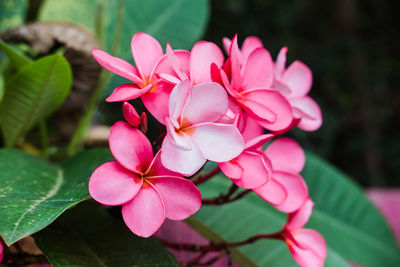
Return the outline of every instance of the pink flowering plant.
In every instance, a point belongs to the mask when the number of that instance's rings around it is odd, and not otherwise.
[[[0,34],[0,59],[8,59],[0,62],[0,124],[2,136],[0,154],[0,263],[9,266],[116,266],[300,266],[304,267],[347,266],[349,262],[370,266],[400,266],[399,250],[386,222],[357,186],[345,175],[314,154],[304,149],[300,136],[320,129],[323,119],[320,107],[312,97],[313,71],[300,60],[287,60],[288,47],[270,51],[257,36],[233,36],[222,38],[222,42],[199,41],[207,16],[207,1],[118,1],[98,1],[96,9],[84,1],[47,1],[40,16],[42,20],[57,13],[52,4],[64,2],[65,16],[75,19],[75,12],[83,18],[92,9],[98,11],[95,30],[83,21],[78,23],[38,22],[19,26]],[[77,7],[68,9],[71,2]]]

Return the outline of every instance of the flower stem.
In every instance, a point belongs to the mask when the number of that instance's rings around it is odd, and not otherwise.
[[[202,204],[209,205],[221,205],[233,202],[239,200],[248,194],[252,192],[252,191],[253,190],[249,189],[242,191],[236,195],[237,196],[232,197],[233,193],[230,188],[230,190],[227,194],[212,198],[202,200]],[[233,187],[232,185],[231,189]]]
[[[199,185],[207,181],[212,178],[216,175],[221,172],[221,171],[218,166],[217,166],[206,173],[201,175],[199,175],[192,180],[192,181],[195,185]]]

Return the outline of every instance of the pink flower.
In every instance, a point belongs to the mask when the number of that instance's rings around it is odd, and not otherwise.
[[[307,95],[311,88],[312,82],[312,72],[305,64],[299,61],[295,61],[285,70],[287,47],[283,47],[279,52],[276,63],[274,65],[274,82],[272,87],[279,90],[289,101],[293,109],[293,115],[298,121],[297,126],[301,129],[308,131],[313,131],[318,129],[322,123],[322,116],[321,111],[317,103]]]
[[[310,198],[307,198],[300,208],[300,209],[290,214],[289,213],[287,224],[286,224],[282,233],[283,238],[287,244],[294,259],[301,267],[323,267],[325,259],[327,255],[327,247],[324,239],[317,231],[310,229],[302,229],[309,219],[311,215],[314,204]]]
[[[279,210],[285,212],[292,212],[298,209],[304,202],[308,195],[308,189],[303,179],[298,173],[303,169],[305,162],[305,156],[304,152],[298,144],[294,140],[287,138],[279,138],[270,144],[265,151],[266,157],[270,160],[272,167],[272,172],[271,179],[265,184],[260,187],[253,190],[262,198],[273,205]]]
[[[139,116],[135,109],[132,105],[127,102],[123,102],[123,114],[125,118],[128,123],[131,127],[138,128],[144,133],[148,132],[147,131],[147,117],[145,112],[142,112],[141,116]]]
[[[100,65],[108,70],[133,82],[120,85],[113,92],[106,100],[109,102],[119,102],[131,100],[140,97],[148,110],[160,123],[164,124],[164,119],[168,112],[168,96],[172,89],[172,85],[159,80],[156,74],[157,63],[163,57],[163,51],[161,45],[154,38],[147,34],[143,33],[136,33],[133,37],[131,43],[131,50],[137,68],[124,60],[110,55],[104,51],[97,49],[92,49],[92,55]]]
[[[211,42],[200,41],[195,44],[190,52],[182,50],[172,50],[171,45],[167,44],[166,54],[160,61],[157,69],[160,74],[160,77],[171,84],[175,85],[187,79],[191,81],[192,85],[212,81],[210,70],[212,64],[216,64],[218,66],[222,66],[224,62],[224,57],[222,52],[218,47],[218,46]]]
[[[167,134],[163,142],[161,150],[161,159],[164,166],[169,169],[187,175],[192,175],[198,171],[204,164],[208,160],[219,162],[228,161],[237,156],[243,151],[244,145],[244,140],[236,126],[232,124],[225,124],[216,122],[225,114],[228,108],[228,99],[225,89],[218,84],[210,82],[198,84],[191,87],[188,79],[174,87],[169,100],[169,117],[166,118]]]
[[[240,50],[237,43],[237,36],[235,36],[231,43],[229,51],[230,58],[228,60],[228,65],[222,69],[215,65],[212,65],[211,74],[214,81],[223,84],[229,94],[240,106],[247,113],[263,127],[272,131],[281,131],[289,127],[293,119],[291,106],[287,100],[278,90],[272,89],[273,77],[273,61],[268,51],[261,46],[259,46],[258,39],[250,39],[244,45],[244,49]]]
[[[264,144],[275,136],[271,134],[266,134],[255,138],[246,143],[244,150],[239,156],[227,162],[223,162],[218,164],[222,172],[236,184],[237,186],[248,189],[252,189],[257,188],[268,182],[272,174],[272,167],[270,162],[266,155],[258,149]]]
[[[89,182],[89,192],[94,199],[102,204],[111,206],[122,205],[122,215],[125,222],[132,232],[143,237],[149,237],[157,231],[166,218],[174,220],[182,220],[197,212],[201,205],[201,196],[199,191],[193,183],[179,175],[164,168],[161,163],[159,152],[153,159],[153,152],[150,142],[142,132],[130,126],[126,122],[118,121],[111,129],[109,140],[111,151],[116,160],[102,164],[93,173]]]

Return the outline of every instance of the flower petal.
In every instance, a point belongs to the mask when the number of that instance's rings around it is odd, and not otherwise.
[[[135,67],[131,65],[131,64],[124,60],[110,55],[106,52],[98,49],[93,49],[92,54],[96,61],[103,67],[108,70],[137,84],[141,84],[142,83],[142,79],[138,76],[138,72]]]
[[[322,124],[322,113],[319,106],[318,105],[313,99],[307,96],[306,97],[293,99],[290,100],[290,104],[292,105],[294,111],[297,109],[301,111],[302,113],[306,114],[306,116],[302,116],[300,121],[297,126],[298,127],[303,130],[308,131],[313,131],[318,129]]]
[[[170,120],[168,116],[166,119],[166,123],[167,135],[176,147],[185,150],[191,150],[191,140],[189,136],[183,132],[184,133],[178,134],[175,130],[175,128],[171,120]]]
[[[155,90],[150,93],[145,94],[141,96],[142,101],[146,108],[161,124],[165,124],[165,119],[168,115],[168,103],[171,91],[174,86],[164,81],[158,81],[156,90]]]
[[[169,97],[169,117],[172,119],[177,120],[181,117],[182,111],[188,99],[190,91],[190,82],[189,80],[185,80],[175,86],[172,91]]]
[[[278,172],[274,171],[273,178],[284,187],[287,193],[287,197],[285,201],[281,204],[274,206],[279,210],[286,213],[293,212],[301,207],[304,202],[308,196],[308,190],[306,185],[303,179],[300,175],[283,172]]]
[[[163,55],[163,51],[161,46],[158,41],[151,36],[145,33],[139,32],[134,35],[131,41],[131,49],[134,60],[140,74],[148,79],[150,77],[158,61]]]
[[[296,230],[302,228],[308,221],[312,213],[313,208],[314,204],[311,199],[311,198],[308,197],[299,209],[292,213],[288,215],[288,221],[285,227],[290,230]]]
[[[283,137],[277,139],[268,146],[265,151],[266,156],[270,159],[274,170],[284,171],[288,172],[299,173],[303,169],[305,162],[305,154],[303,150],[297,142],[289,138]]]
[[[195,84],[206,82],[212,82],[210,71],[210,67],[212,63],[215,63],[218,67],[222,66],[224,62],[224,58],[223,54],[216,44],[209,42],[201,41],[196,43],[193,47],[191,51],[190,62],[190,77],[191,81]]]
[[[178,173],[172,171],[166,168],[162,165],[161,158],[161,150],[159,150],[153,159],[153,160],[145,174],[147,176],[176,176],[181,177],[182,175]]]
[[[124,167],[129,170],[140,174],[146,171],[151,162],[153,158],[153,154],[152,147],[150,142],[147,138],[140,130],[133,128],[127,123],[122,121],[118,121],[112,126],[109,137],[109,143],[111,152],[116,160]]]
[[[108,102],[120,102],[135,99],[144,95],[150,91],[154,85],[150,84],[143,88],[140,88],[133,84],[127,84],[123,84],[117,87],[113,92],[106,100]]]
[[[241,89],[242,81],[241,69],[242,69],[243,60],[240,49],[239,49],[237,41],[237,33],[232,40],[232,43],[230,49],[231,70],[231,85],[234,90],[238,90]]]
[[[188,122],[192,125],[205,122],[214,122],[221,118],[226,112],[228,108],[228,96],[224,88],[220,84],[212,82],[207,83],[203,83],[193,86],[190,92],[190,96],[187,101],[182,112],[182,119]]]
[[[263,44],[261,40],[257,37],[253,36],[250,36],[246,38],[243,43],[241,49],[243,59],[246,59],[252,52],[258,48],[262,48],[263,46]]]
[[[201,196],[200,192],[194,184],[190,181],[186,179],[177,177],[165,177],[161,178],[154,178],[151,180],[153,184],[157,189],[161,196],[165,207],[165,215],[168,219],[175,220],[182,220],[188,218],[199,210],[201,205]]]
[[[236,157],[243,151],[244,145],[244,141],[242,136],[236,126],[227,124],[211,123],[202,123],[191,127],[193,131],[191,134],[191,139],[198,145],[201,152],[206,159],[218,162],[223,162],[228,161]]]
[[[168,135],[164,139],[161,150],[161,159],[162,163],[166,168],[175,172],[180,173],[186,176],[190,176],[194,174],[205,164],[206,160],[199,149],[197,145],[193,141],[191,144],[191,150],[186,150],[180,149],[172,143],[173,142]]]
[[[230,51],[231,43],[232,43],[231,39],[230,39],[226,37],[224,37],[222,41],[223,42],[223,46],[226,53],[229,55]]]
[[[226,176],[232,180],[241,179],[243,175],[244,170],[242,166],[236,162],[236,158],[230,161],[217,163],[219,164],[218,165],[221,170],[225,175]]]
[[[295,231],[293,231],[293,235],[294,239],[298,242],[299,246],[303,249],[309,250],[316,254],[319,258],[324,259],[326,258],[327,254],[327,250],[326,243],[324,239],[321,235],[321,234],[314,230],[310,229],[299,229]]]
[[[277,60],[275,64],[275,72],[274,70],[275,78],[276,80],[280,81],[282,78],[283,73],[284,73],[286,61],[286,56],[288,49],[287,47],[282,47],[277,57]]]
[[[134,197],[141,187],[142,183],[142,179],[137,178],[133,173],[128,171],[115,161],[111,161],[100,165],[92,174],[89,181],[89,191],[91,196],[98,202],[104,205],[109,205],[114,206],[123,204],[129,201]]]
[[[241,86],[243,90],[248,90],[258,88],[270,88],[272,84],[273,80],[273,62],[269,52],[265,48],[261,47],[254,50],[248,57],[246,61],[243,66],[242,80],[242,84]]]
[[[273,205],[278,205],[284,203],[284,202],[287,198],[288,194],[283,186],[279,182],[272,178],[268,181],[268,182],[261,186],[252,190],[258,194],[261,198],[270,203]]]
[[[132,200],[122,206],[122,213],[123,219],[130,230],[137,235],[143,237],[148,237],[154,234],[161,226],[165,219],[165,210],[163,202],[159,194],[152,184],[146,182],[142,188]]]
[[[4,254],[4,249],[2,244],[0,242],[0,263],[2,261]]]
[[[291,90],[291,97],[302,97],[306,95],[311,88],[312,82],[312,73],[310,69],[303,63],[299,61],[295,61],[290,65],[284,73],[282,78],[282,82],[288,86]]]
[[[140,126],[141,122],[141,120],[139,114],[138,114],[133,106],[127,102],[124,102],[123,105],[123,114],[125,119],[132,127],[136,128]]]
[[[243,168],[243,172],[241,178],[241,179],[232,180],[236,185],[243,188],[250,189],[257,188],[268,182],[271,175],[272,169],[267,159],[265,162],[265,156],[262,152],[256,151],[245,151],[238,156],[235,160],[237,164]]]
[[[165,55],[159,60],[155,69],[155,74],[168,74],[177,78],[180,80],[184,80],[188,78],[190,71],[190,52],[185,50],[173,50],[167,47],[167,54]],[[186,78],[180,77],[185,74]],[[174,62],[171,62],[171,58],[172,60]]]
[[[243,116],[244,126],[241,131],[242,135],[243,136],[246,143],[251,140],[263,134],[263,127],[260,126],[257,121],[245,113],[243,111]]]
[[[273,134],[264,134],[256,137],[247,142],[246,141],[245,149],[256,149],[260,148],[261,149],[263,145],[276,136]]]

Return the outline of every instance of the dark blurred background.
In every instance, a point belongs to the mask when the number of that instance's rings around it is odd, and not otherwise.
[[[323,112],[324,124],[318,131],[309,133],[295,130],[293,134],[305,148],[315,152],[346,172],[364,186],[400,186],[400,130],[399,126],[400,108],[400,69],[399,8],[398,1],[365,0],[361,1],[353,0],[321,1],[309,0],[213,0],[211,4],[210,24],[203,39],[216,42],[221,46],[222,36],[233,37],[237,32],[241,43],[246,36],[257,35],[262,41],[274,59],[282,46],[288,46],[288,65],[295,60],[301,60],[312,69],[314,79],[311,95],[319,104]]]

